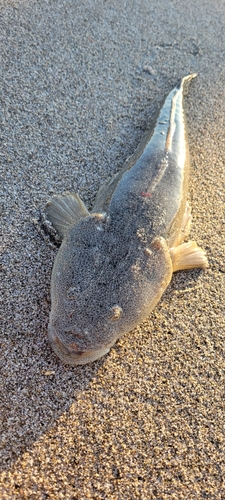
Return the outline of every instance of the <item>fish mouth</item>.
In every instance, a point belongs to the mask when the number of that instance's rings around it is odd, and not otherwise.
[[[72,342],[70,345],[66,345],[62,342],[57,334],[55,327],[49,322],[48,331],[48,337],[51,345],[54,351],[61,360],[66,364],[75,365],[73,366],[79,365],[86,364],[97,360],[104,355],[109,352],[110,347],[105,346],[99,349],[81,350],[77,349],[76,344]]]

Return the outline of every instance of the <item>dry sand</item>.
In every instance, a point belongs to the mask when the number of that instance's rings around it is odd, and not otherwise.
[[[224,263],[224,187],[222,180],[225,158],[224,133],[225,91],[225,1],[143,0],[136,1],[96,0],[0,0],[1,26],[0,30],[2,143],[1,148],[2,233],[1,326],[1,407],[3,420],[1,430],[1,499],[63,499],[67,500],[104,499],[123,500],[144,499],[225,499],[225,454]],[[106,357],[90,365],[75,368],[64,366],[51,350],[46,335],[50,303],[50,278],[55,252],[40,236],[32,223],[52,194],[75,189],[90,208],[100,185],[118,171],[127,157],[134,151],[147,127],[156,106],[183,75],[195,71],[200,75],[190,86],[186,102],[191,160],[190,197],[193,213],[191,237],[206,249],[210,264],[209,270],[177,273],[158,306],[147,320],[134,331],[120,340]]]

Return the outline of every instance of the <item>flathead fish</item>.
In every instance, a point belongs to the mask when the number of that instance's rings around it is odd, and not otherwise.
[[[191,219],[191,211],[187,202],[188,176],[189,167],[187,133],[183,105],[183,86],[197,75],[193,74],[183,78],[178,86],[173,89],[165,100],[158,117],[136,152],[109,184],[99,190],[93,209],[90,213],[76,193],[67,193],[54,197],[46,206],[46,216],[63,240],[56,257],[52,273],[51,286],[51,310],[48,331],[48,335],[53,349],[63,362],[73,365],[85,364],[96,360],[108,352],[117,339],[137,326],[148,316],[159,300],[170,282],[173,272],[197,267],[206,268],[208,264],[205,252],[193,241],[183,243],[189,234]]]

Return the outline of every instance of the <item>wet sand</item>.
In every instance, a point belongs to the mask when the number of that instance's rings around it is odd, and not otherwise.
[[[224,177],[225,149],[224,145],[225,79],[225,7],[222,1],[131,1],[35,1],[0,0],[1,104],[1,144],[0,154],[2,239],[1,246],[1,414],[1,460],[0,491],[2,499],[58,499],[75,500],[96,499],[131,500],[225,499],[225,445],[224,271]],[[51,350],[46,336],[50,304],[50,276],[56,250],[43,240],[32,221],[38,218],[47,200],[54,194],[68,190],[77,191],[90,209],[100,185],[110,179],[122,166],[127,157],[133,153],[149,124],[156,107],[183,75],[197,71],[198,77],[190,86],[185,101],[189,134],[191,169],[189,195],[193,216],[191,235],[207,252],[210,266],[208,270],[176,273],[169,287],[150,317],[130,334],[123,337],[104,358],[92,364],[79,367],[64,366]]]

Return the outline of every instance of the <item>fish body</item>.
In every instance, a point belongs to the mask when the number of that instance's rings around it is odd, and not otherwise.
[[[189,233],[191,218],[190,209],[187,203],[188,175],[189,168],[187,134],[183,106],[183,85],[197,75],[190,75],[183,78],[180,84],[171,91],[164,103],[155,124],[131,159],[106,187],[101,188],[90,214],[77,194],[69,193],[55,197],[47,204],[46,217],[51,222],[62,238],[62,243],[55,260],[51,282],[51,300],[52,304],[49,323],[48,335],[53,348],[60,358],[65,362],[73,365],[84,364],[95,360],[106,354],[119,337],[130,331],[145,319],[156,305],[170,281],[174,271],[196,267],[207,267],[207,259],[204,252],[194,242],[182,243]]]

